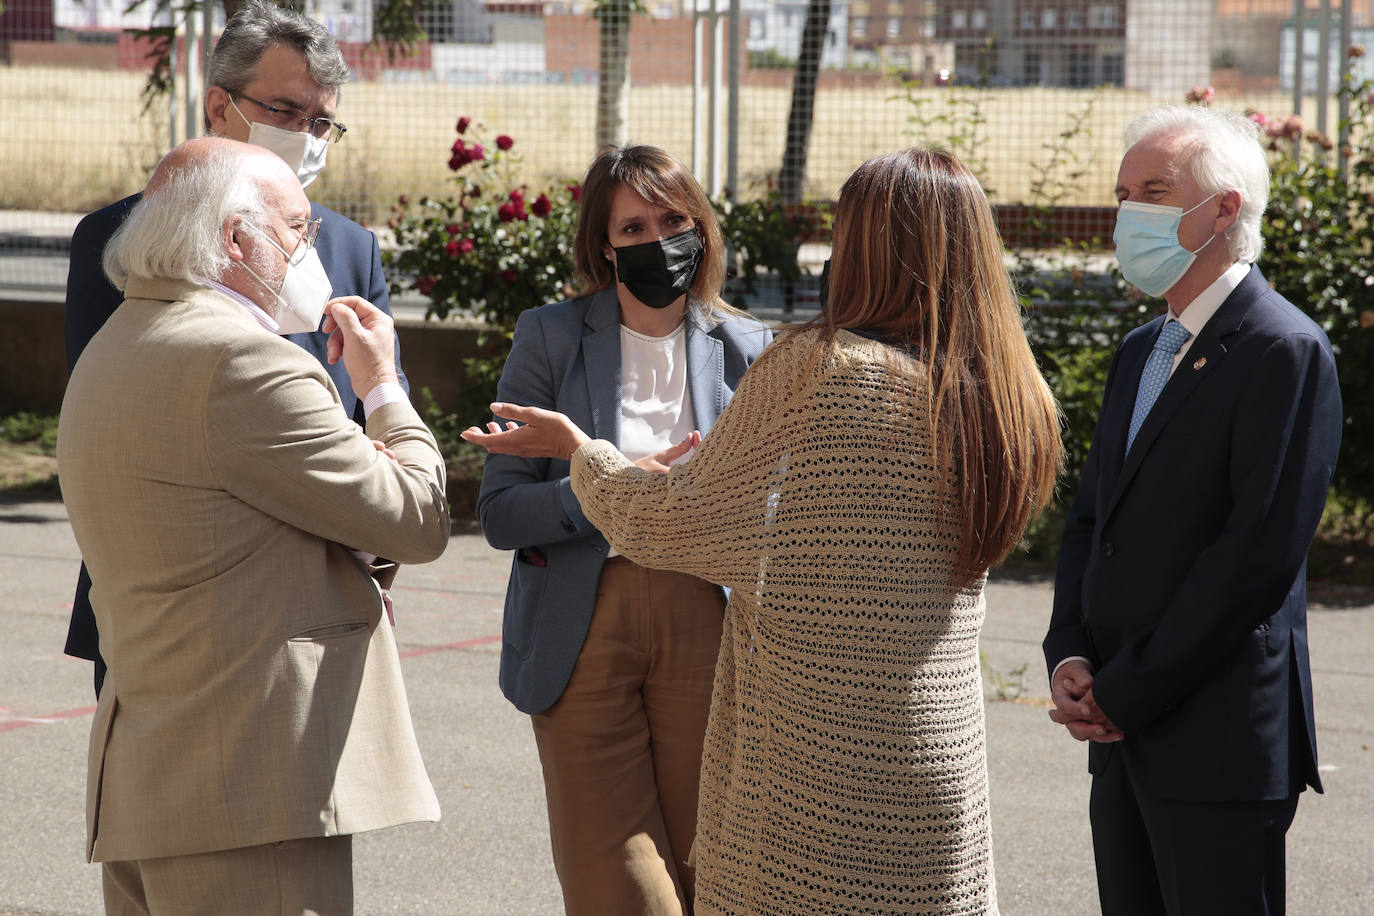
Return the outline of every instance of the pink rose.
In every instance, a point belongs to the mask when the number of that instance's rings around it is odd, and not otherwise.
[[[460,134],[464,134],[471,121],[471,117],[463,116],[458,119],[456,126],[456,132]]]
[[[473,240],[465,238],[458,241],[458,250],[460,254],[465,254],[473,251],[475,246]]]
[[[459,242],[456,240],[450,240],[445,247],[446,253],[451,257],[457,257],[459,254]]]
[[[480,161],[485,158],[483,146],[480,144],[474,144],[469,148],[468,153],[469,161]]]

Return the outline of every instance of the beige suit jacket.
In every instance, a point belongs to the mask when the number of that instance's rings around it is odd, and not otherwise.
[[[370,417],[365,434],[348,418],[326,373],[305,351],[262,329],[238,302],[186,282],[130,278],[125,301],[85,350],[71,377],[62,408],[58,452],[62,489],[75,535],[93,578],[92,599],[109,672],[92,727],[88,777],[88,858],[104,861],[184,855],[307,837],[347,834],[440,816],[414,737],[395,644],[378,587],[348,547],[411,564],[439,557],[449,538],[442,460],[432,437],[408,402],[385,405]],[[368,438],[384,441],[396,460],[376,452]]]

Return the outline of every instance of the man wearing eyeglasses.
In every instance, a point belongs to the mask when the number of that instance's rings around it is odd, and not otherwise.
[[[92,574],[94,603],[110,673],[91,724],[87,786],[87,857],[101,864],[106,914],[353,914],[352,834],[437,818],[439,806],[416,743],[394,638],[380,587],[396,570],[377,553],[404,563],[426,563],[441,555],[450,539],[442,456],[397,380],[392,321],[360,297],[333,297],[312,266],[310,206],[292,170],[263,148],[220,138],[197,138],[171,150],[105,252],[105,265],[127,296],[86,350],[71,377],[62,408],[59,471],[73,533]],[[320,325],[322,314],[334,353],[365,401],[366,431],[352,423],[320,364],[277,333],[293,319]]]
[[[343,138],[346,128],[335,119],[340,89],[351,75],[335,40],[322,25],[301,15],[258,0],[251,0],[227,22],[207,68],[210,85],[204,100],[205,123],[210,133],[267,148],[285,160],[304,187],[309,185],[325,166],[329,146]],[[107,243],[142,195],[134,195],[84,218],[73,233],[65,310],[67,362],[70,373],[84,349],[125,297],[106,279],[100,262]],[[311,228],[301,230],[319,238],[313,249],[334,296],[360,296],[390,316],[389,299],[375,235],[357,223],[326,207],[310,203]],[[67,655],[94,660],[97,695],[105,673],[89,598],[90,580],[83,565],[65,649]],[[360,425],[364,424],[363,407],[343,366],[327,363],[327,335],[288,323],[289,339],[319,359],[335,385],[345,410]],[[396,347],[398,383],[409,392]]]

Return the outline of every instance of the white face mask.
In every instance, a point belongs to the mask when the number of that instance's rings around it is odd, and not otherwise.
[[[245,223],[286,256],[288,264],[280,290],[274,293],[277,303],[275,318],[280,335],[316,331],[322,320],[325,306],[332,296],[332,285],[313,246],[293,258],[265,232]],[[242,263],[252,276],[270,290],[270,286],[252,268],[245,259]]]
[[[250,127],[248,142],[273,152],[285,161],[295,172],[303,188],[307,187],[325,167],[328,148],[328,138],[318,138],[306,131],[292,131],[257,122],[248,121],[231,97],[229,102]]]

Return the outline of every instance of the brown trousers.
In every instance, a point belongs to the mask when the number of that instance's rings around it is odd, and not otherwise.
[[[102,876],[106,915],[111,916],[212,916],[231,912],[239,916],[348,916],[353,913],[351,835],[301,839],[201,854],[103,863]]]
[[[604,565],[590,630],[564,694],[547,712],[531,717],[544,775],[554,860],[568,916],[686,916],[691,913],[693,874],[686,864],[695,832],[700,761],[722,629],[724,599],[721,588],[684,574],[646,569],[616,556]]]

